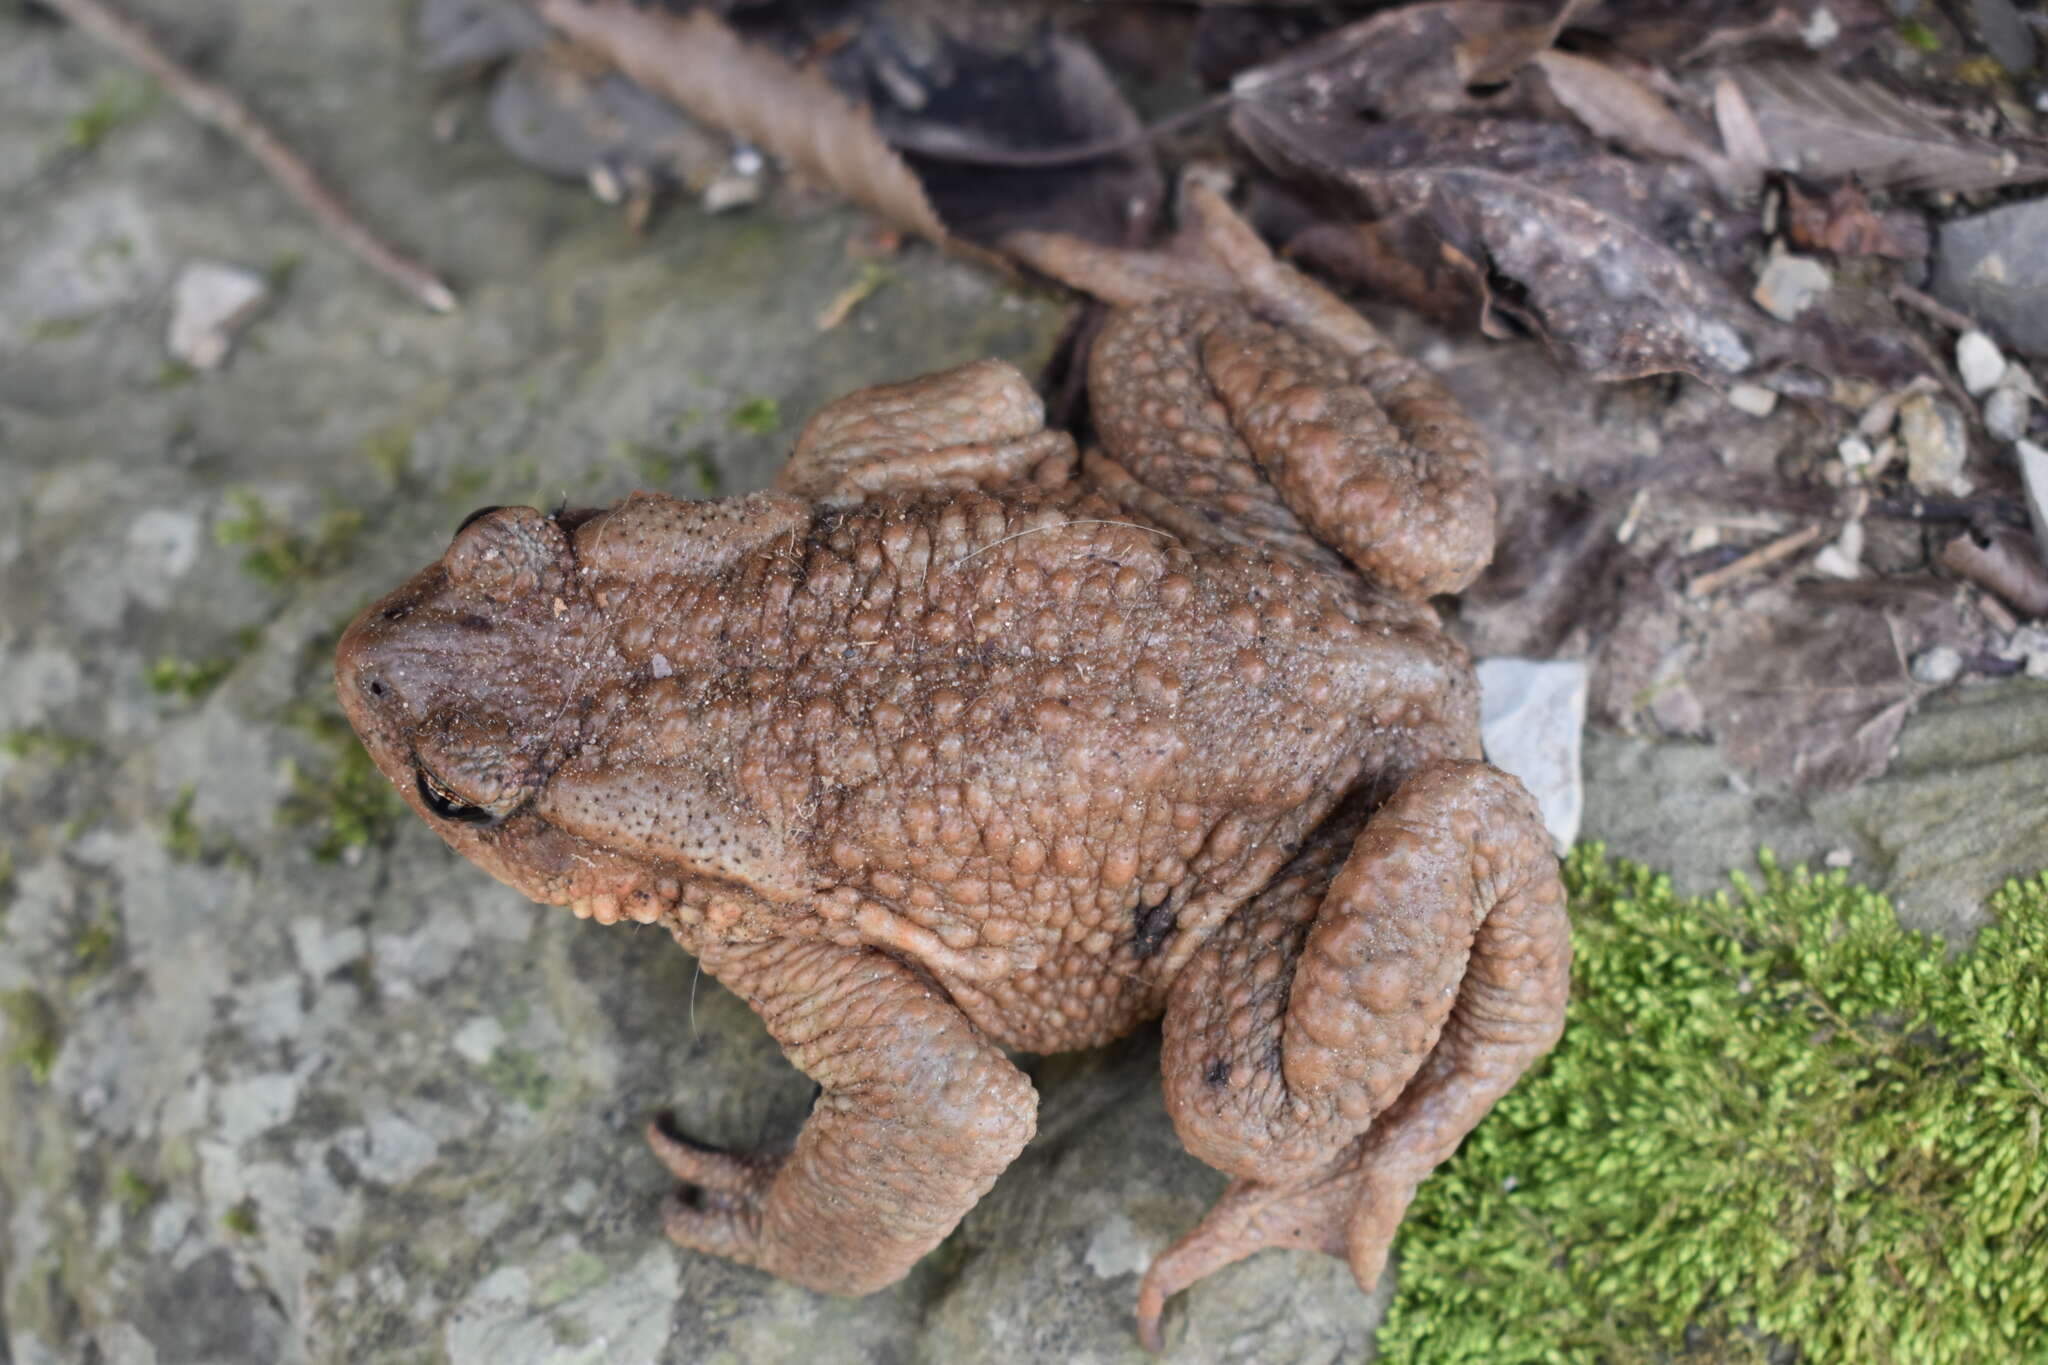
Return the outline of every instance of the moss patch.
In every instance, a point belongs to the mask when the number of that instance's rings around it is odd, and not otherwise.
[[[47,1081],[62,1043],[61,1029],[54,1011],[47,1000],[35,990],[24,988],[0,994],[0,1020],[4,1020],[7,1028],[7,1046],[0,1063],[25,1066],[38,1085]]]
[[[2008,885],[1991,903],[1997,919],[1969,954],[1950,959],[1937,942],[1901,931],[1886,900],[1835,875],[1783,872],[1766,857],[1761,887],[1737,877],[1735,894],[1682,900],[1664,878],[1582,848],[1568,863],[1578,957],[1567,1031],[1558,1051],[1508,1095],[1453,1160],[1423,1184],[1400,1236],[1400,1291],[1378,1340],[1382,1360],[1423,1362],[1764,1360],[1792,1345],[1800,1359],[1951,1363],[2025,1357],[2048,1332],[2048,877]]]
[[[302,532],[281,523],[260,498],[243,490],[230,494],[229,513],[216,523],[215,538],[222,547],[242,547],[244,570],[270,586],[284,586],[309,580],[334,569],[346,560],[363,525],[364,513],[354,508],[334,508],[323,514],[311,532]]]
[[[307,703],[293,708],[286,719],[325,749],[329,760],[311,772],[293,763],[289,775],[293,790],[279,809],[279,817],[285,824],[311,831],[315,856],[322,861],[340,860],[350,852],[383,839],[404,810],[404,803],[368,755],[338,710]]]

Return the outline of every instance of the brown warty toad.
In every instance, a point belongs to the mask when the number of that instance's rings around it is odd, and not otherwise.
[[[1115,252],[1045,236],[1015,242],[1027,260],[1117,305],[1090,358],[1089,390],[1102,449],[1080,456],[1015,369],[991,360],[841,398],[810,420],[773,492],[701,502],[640,493],[603,512],[486,508],[461,526],[442,558],[363,613],[341,640],[335,676],[345,710],[380,769],[452,847],[513,888],[591,919],[659,924],[752,1008],[821,1095],[790,1152],[731,1155],[652,1129],[653,1150],[690,1190],[665,1208],[671,1238],[828,1293],[863,1294],[894,1282],[951,1231],[1034,1134],[1036,1093],[1003,1049],[1040,1053],[1099,1045],[1164,1014],[1163,1078],[1172,1119],[1188,1151],[1234,1178],[1219,1203],[1143,1277],[1138,1319],[1151,1343],[1167,1296],[1266,1246],[1339,1254],[1370,1288],[1417,1185],[1561,1032],[1570,948],[1557,862],[1529,795],[1480,757],[1474,674],[1425,599],[1466,585],[1491,556],[1493,493],[1477,431],[1431,375],[1398,354],[1354,311],[1273,256],[1213,193],[1191,189],[1183,233],[1168,252]]]

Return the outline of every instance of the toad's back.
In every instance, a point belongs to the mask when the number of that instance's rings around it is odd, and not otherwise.
[[[555,805],[573,818],[578,787],[669,793],[670,810],[644,824],[647,838],[698,848],[698,869],[843,911],[866,939],[923,962],[982,1026],[1008,1044],[1048,1051],[1111,1038],[1157,1010],[1173,974],[1216,921],[1265,883],[1370,763],[1396,773],[1429,756],[1472,751],[1473,697],[1462,653],[1439,634],[1427,608],[1369,596],[1360,583],[1251,549],[1188,547],[1089,494],[886,496],[843,511],[816,513],[709,573],[678,573],[623,557],[585,582],[606,611],[617,656],[577,755],[557,776]],[[631,842],[631,815],[613,810],[609,843]]]

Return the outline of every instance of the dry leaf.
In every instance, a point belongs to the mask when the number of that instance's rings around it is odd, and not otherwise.
[[[868,110],[833,88],[817,71],[796,68],[773,51],[744,42],[706,8],[679,16],[639,7],[626,0],[538,0],[541,16],[576,42],[595,50],[645,87],[668,98],[694,116],[759,147],[900,226],[957,250],[961,244],[945,229],[916,176],[878,132]]]
[[[1940,118],[1877,85],[1836,75],[1815,63],[1766,62],[1731,69],[1729,73],[1740,84],[1779,169],[1825,180],[1854,176],[1873,187],[1909,190],[1966,192],[2048,178],[2048,159],[2036,152],[2025,156],[1988,140],[1961,134]]]
[[[1542,72],[1556,98],[1595,135],[1634,151],[1691,161],[1709,173],[1726,198],[1733,200],[1746,196],[1757,185],[1756,171],[1707,144],[1664,100],[1644,84],[1612,65],[1568,52],[1553,50],[1537,53],[1531,60]]]
[[[1666,244],[1665,215],[1675,210],[1691,220],[1707,195],[1697,170],[1673,163],[1648,166],[1601,154],[1584,135],[1562,125],[1507,119],[1431,119],[1396,125],[1364,123],[1327,107],[1247,101],[1235,109],[1233,126],[1259,158],[1285,178],[1304,179],[1346,198],[1370,218],[1417,214],[1444,242],[1513,283],[1557,352],[1598,379],[1619,379],[1672,370],[1728,375],[1748,368],[1755,354],[1743,331],[1763,318],[1711,273]]]
[[[1491,301],[1482,272],[1471,260],[1441,240],[1427,222],[1412,214],[1375,222],[1319,222],[1288,238],[1285,254],[1313,271],[1358,287],[1372,297],[1385,299],[1442,321],[1463,324],[1488,314]]]
[[[1739,84],[1730,77],[1723,75],[1715,82],[1713,94],[1714,112],[1725,155],[1748,176],[1758,176],[1772,164],[1769,145]]]
[[[1232,81],[1232,93],[1243,99],[1307,97],[1312,100],[1341,98],[1352,115],[1372,112],[1385,117],[1428,115],[1473,107],[1474,63],[1489,60],[1468,47],[1474,40],[1545,31],[1550,14],[1546,6],[1490,0],[1439,0],[1390,10],[1340,28],[1277,59],[1241,73]],[[1532,51],[1518,35],[1516,66]]]
[[[1868,585],[1810,583],[1715,618],[1704,659],[1688,670],[1688,680],[1706,707],[1708,723],[1727,758],[1759,780],[1807,789],[1844,787],[1884,772],[1903,721],[1922,690],[1908,675],[1907,659],[1935,642],[1962,645],[1966,655],[1976,652],[1976,629],[1949,587],[1924,581]]]
[[[1110,245],[1134,245],[1151,234],[1165,185],[1141,123],[1087,43],[1038,26],[1021,36],[973,11],[915,25],[884,19],[866,24],[834,67],[860,64],[878,127],[917,175],[942,222],[957,235],[988,244],[1017,229],[1066,232]]]
[[[1840,255],[1873,255],[1902,260],[1918,260],[1930,250],[1930,235],[1924,216],[1915,211],[1902,209],[1881,214],[1872,207],[1865,192],[1853,182],[1845,182],[1826,198],[1808,196],[1789,183],[1786,187],[1786,233],[1794,245],[1803,249],[1828,251]]]

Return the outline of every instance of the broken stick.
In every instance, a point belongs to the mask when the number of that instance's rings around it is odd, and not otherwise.
[[[192,116],[221,130],[240,145],[330,235],[363,262],[438,314],[455,310],[457,295],[430,270],[397,250],[361,221],[311,167],[231,90],[198,74],[166,51],[142,24],[104,0],[43,0],[47,6],[154,77]]]

